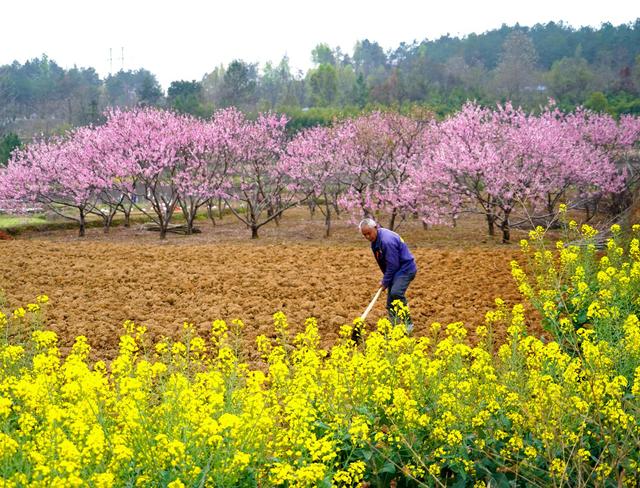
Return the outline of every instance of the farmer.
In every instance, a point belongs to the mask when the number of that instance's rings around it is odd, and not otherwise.
[[[371,242],[371,249],[380,268],[383,273],[383,277],[380,284],[382,288],[388,290],[387,299],[387,308],[391,322],[395,325],[399,320],[391,304],[396,300],[400,300],[406,307],[407,303],[405,295],[407,288],[416,275],[417,269],[414,258],[404,241],[396,232],[380,227],[372,218],[364,218],[359,225],[359,230],[364,237]],[[407,334],[413,330],[413,324],[408,315],[405,323]]]

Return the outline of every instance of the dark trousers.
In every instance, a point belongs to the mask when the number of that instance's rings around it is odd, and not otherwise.
[[[405,294],[408,287],[411,282],[415,277],[416,273],[412,272],[410,273],[400,273],[395,276],[388,290],[387,301],[387,308],[391,322],[394,325],[401,322],[405,322],[408,334],[413,328],[413,324],[410,317],[408,315],[405,320],[400,319],[394,312],[392,304],[395,300],[400,300],[406,307],[407,303]]]

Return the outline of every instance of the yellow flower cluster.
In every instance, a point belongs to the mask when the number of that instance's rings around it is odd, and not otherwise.
[[[60,353],[55,333],[35,327],[41,310],[2,314],[6,328],[19,323],[36,329],[25,344],[0,343],[0,473],[4,486],[170,486],[283,486],[292,487],[388,485],[436,485],[577,484],[596,477],[635,487],[640,479],[639,324],[636,314],[624,314],[619,348],[613,347],[584,324],[576,334],[577,353],[556,341],[547,342],[528,335],[524,306],[509,307],[499,298],[479,329],[480,344],[469,345],[463,323],[433,324],[429,337],[407,337],[403,323],[395,327],[385,318],[370,332],[360,320],[361,343],[351,340],[351,326],[344,326],[338,343],[328,350],[322,349],[316,319],[307,319],[302,333],[293,334],[284,313],[274,314],[275,338],[260,337],[257,344],[263,361],[253,368],[242,361],[237,344],[244,324],[214,321],[207,338],[198,336],[192,324],[184,324],[182,340],[163,339],[150,345],[144,327],[126,321],[117,357],[110,362],[92,361],[88,341],[80,336],[66,357]],[[549,317],[568,316],[545,284],[544,300]],[[602,266],[574,273],[588,284],[590,297],[597,295],[589,276],[595,277]],[[509,331],[505,344],[493,345],[493,331],[499,327]],[[622,350],[637,363],[620,364]]]
[[[621,225],[615,224],[610,228],[611,237],[606,241],[606,253],[598,253],[596,245],[597,230],[587,225],[582,225],[579,231],[577,224],[571,222],[566,230],[565,239],[557,243],[555,254],[546,248],[543,230],[539,228],[531,233],[531,241],[520,245],[527,260],[526,270],[517,262],[512,262],[512,273],[522,294],[542,313],[545,327],[564,345],[571,348],[576,354],[580,354],[581,330],[585,329],[594,333],[595,341],[603,341],[614,347],[620,347],[622,352],[617,359],[618,365],[630,380],[640,344],[637,320],[640,309],[640,243],[637,235],[640,231],[640,226],[633,226],[632,235],[627,237],[622,232]]]

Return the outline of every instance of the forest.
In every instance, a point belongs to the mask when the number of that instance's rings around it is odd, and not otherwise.
[[[459,110],[468,99],[489,107],[509,101],[526,109],[535,110],[552,98],[563,111],[570,111],[579,106],[616,116],[640,113],[640,18],[634,22],[616,26],[604,22],[599,28],[587,27],[574,28],[561,22],[550,22],[529,27],[516,25],[461,37],[443,36],[435,40],[412,41],[386,51],[374,40],[359,40],[350,52],[320,42],[310,54],[314,65],[305,73],[292,67],[285,56],[278,62],[259,63],[238,59],[226,65],[216,65],[199,80],[174,80],[164,92],[154,74],[147,69],[121,70],[102,79],[93,67],[63,68],[45,54],[37,58],[0,67],[0,164],[4,164],[14,148],[40,134],[55,135],[77,126],[102,123],[106,108],[153,106],[206,118],[218,109],[234,106],[249,115],[267,111],[287,114],[291,133],[310,126],[329,125],[334,120],[374,110],[390,109],[407,113],[419,106],[441,117]]]

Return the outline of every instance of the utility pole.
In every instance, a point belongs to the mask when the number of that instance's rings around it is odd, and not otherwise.
[[[110,65],[109,74],[112,75],[113,73],[113,61],[112,52],[112,48],[109,48],[109,61]]]
[[[124,47],[121,47],[121,59],[120,57],[121,63],[121,71],[124,71]]]

